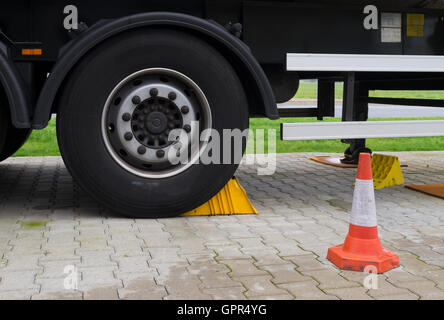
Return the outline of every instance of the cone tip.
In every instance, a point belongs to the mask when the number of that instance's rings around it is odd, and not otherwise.
[[[360,153],[358,166],[357,179],[364,180],[373,180],[372,173],[371,161],[371,157],[370,153]]]

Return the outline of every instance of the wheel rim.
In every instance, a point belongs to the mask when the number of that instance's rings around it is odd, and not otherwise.
[[[208,101],[203,92],[195,82],[183,74],[174,70],[162,68],[152,68],[139,71],[130,75],[120,82],[112,91],[107,100],[102,113],[102,136],[108,151],[117,164],[129,172],[145,178],[167,178],[181,173],[197,162],[207,146],[212,125],[211,111]],[[180,158],[182,162],[177,163]]]

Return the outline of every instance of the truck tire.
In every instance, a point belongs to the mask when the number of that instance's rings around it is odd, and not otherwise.
[[[5,143],[3,149],[0,153],[0,162],[10,157],[18,151],[22,147],[29,137],[32,132],[32,129],[18,129],[10,125],[7,131]]]
[[[66,166],[80,186],[100,202],[111,210],[127,216],[145,218],[172,217],[196,208],[210,199],[221,190],[236,171],[239,163],[219,164],[204,164],[199,161],[201,154],[209,150],[208,133],[212,129],[221,134],[224,129],[248,129],[249,121],[247,100],[241,83],[230,63],[216,50],[201,39],[179,31],[158,29],[144,30],[130,32],[111,39],[97,47],[85,57],[72,73],[61,95],[57,118],[57,133],[59,145]],[[199,151],[181,152],[190,162],[173,166],[167,159],[170,154],[179,156],[178,151],[184,149],[183,136],[172,142],[164,138],[170,129],[177,129],[192,141],[199,143]],[[242,142],[241,159],[247,141],[245,137]],[[202,134],[204,142],[195,139],[196,135]],[[199,128],[189,125],[197,120]]]
[[[11,125],[10,120],[10,113],[8,107],[8,103],[5,97],[1,97],[0,100],[0,110],[1,116],[0,122],[6,122],[1,124],[0,125],[0,162],[3,161],[13,155],[16,151],[20,149],[29,137],[33,129],[18,129]]]
[[[0,99],[0,154],[2,154],[5,145],[6,137],[9,125],[9,120],[7,111],[4,103]],[[5,159],[0,160],[1,161]]]

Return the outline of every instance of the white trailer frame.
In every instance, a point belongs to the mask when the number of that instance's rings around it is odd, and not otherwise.
[[[323,71],[327,72],[331,71],[346,72],[434,72],[444,72],[444,56],[418,55],[376,55],[354,54],[326,54],[294,53],[287,53],[287,71]]]
[[[423,137],[444,136],[444,120],[419,120],[415,121],[370,121],[366,122],[362,121],[338,122],[316,123],[281,123],[281,139],[286,141],[293,140],[322,140],[345,139],[387,138],[414,137]]]

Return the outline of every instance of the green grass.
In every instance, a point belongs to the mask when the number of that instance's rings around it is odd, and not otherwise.
[[[399,91],[395,90],[391,91],[385,91],[375,90],[370,92],[370,96],[374,97],[395,98],[427,99],[444,99],[444,91],[435,90],[413,91]],[[317,99],[317,84],[314,82],[301,82],[296,98],[311,99]],[[343,83],[338,82],[335,86],[335,99],[342,99],[343,95]]]
[[[307,152],[343,152],[347,146],[337,140],[292,141],[279,141],[280,122],[314,122],[315,118],[287,118],[276,121],[272,121],[267,119],[251,119],[250,124],[251,130],[264,129],[266,133],[268,129],[276,129],[277,144],[276,148],[278,153]],[[421,151],[444,150],[444,137],[428,137],[426,138],[406,138],[384,139],[368,139],[368,146],[375,151]],[[34,130],[30,138],[26,143],[14,156],[56,156],[60,155],[57,143],[55,125],[55,119],[52,119],[46,129],[42,130]],[[395,118],[391,119],[372,119],[369,121],[382,120],[418,120],[418,118]],[[424,120],[444,120],[444,118],[420,118]],[[323,121],[341,121],[337,118],[329,118]],[[265,143],[265,152],[269,148]]]
[[[51,119],[49,123],[48,127],[43,130],[34,130],[28,140],[25,144],[14,156],[18,157],[23,156],[56,156],[61,155],[57,143],[56,132],[55,119]]]

